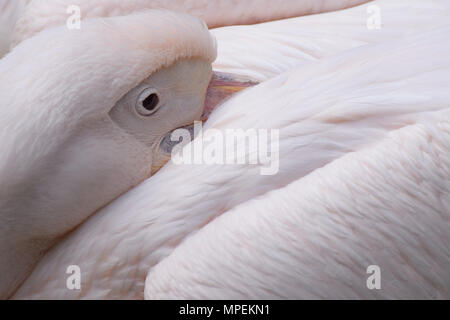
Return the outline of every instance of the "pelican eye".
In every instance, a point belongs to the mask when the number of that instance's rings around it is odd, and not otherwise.
[[[149,116],[155,113],[159,109],[161,105],[159,96],[155,89],[145,89],[140,95],[137,101],[136,108],[136,110],[140,115],[145,116]]]

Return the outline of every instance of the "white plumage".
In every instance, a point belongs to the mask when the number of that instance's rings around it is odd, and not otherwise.
[[[218,39],[219,55],[214,66],[224,71],[237,71],[262,80],[270,80],[229,100],[212,115],[205,127],[224,131],[228,128],[268,128],[280,130],[280,172],[274,176],[260,176],[259,166],[231,166],[215,165],[179,166],[170,163],[155,175],[98,212],[46,254],[13,298],[143,298],[145,277],[145,297],[153,298],[448,298],[450,293],[449,203],[449,117],[450,54],[448,18],[450,6],[444,1],[371,1],[382,8],[384,26],[379,32],[366,29],[366,5],[342,11],[251,26],[231,27],[212,31]],[[367,265],[380,264],[383,276],[382,291],[369,291],[365,285]],[[69,291],[66,287],[66,267],[73,264],[80,265],[82,272],[82,291]],[[413,14],[426,11],[419,19]]]
[[[211,27],[240,24],[248,24],[285,18],[346,8],[370,1],[368,0],[285,0],[281,2],[276,2],[264,0],[233,1],[225,0],[168,0],[129,0],[125,1],[117,0],[97,0],[93,1],[85,0],[26,0],[31,2],[24,11],[16,26],[16,31],[14,36],[13,43],[18,43],[44,29],[53,26],[65,24],[67,19],[67,7],[75,5],[80,8],[82,18],[103,17],[125,15],[147,9],[167,9],[189,13],[203,19]]]
[[[450,299],[450,277],[448,267],[450,260],[449,212],[450,198],[449,167],[449,140],[450,124],[446,115],[443,120],[437,116],[434,120],[409,126],[393,131],[371,148],[348,154],[285,187],[274,191],[256,200],[249,201],[222,215],[178,246],[172,254],[152,269],[147,277],[145,290],[147,299],[394,299]],[[370,275],[365,272],[372,265],[380,266],[381,290],[369,290],[366,283]]]
[[[2,150],[0,161],[0,281],[0,297],[7,297],[26,277],[43,254],[61,237],[81,223],[96,211],[149,176],[152,168],[160,165],[160,140],[171,131],[201,118],[208,84],[211,78],[211,65],[216,53],[215,44],[203,22],[188,15],[156,10],[130,16],[86,21],[82,33],[70,33],[64,27],[49,29],[21,43],[10,53],[0,60],[0,143]],[[158,112],[148,117],[136,113],[143,102],[138,99],[149,86],[159,94]],[[156,35],[153,39],[148,37],[149,31]],[[167,82],[171,84],[171,90],[166,90]]]
[[[308,164],[317,168],[310,174],[259,198],[246,202],[223,214],[177,247],[171,255],[151,270],[146,281],[146,298],[207,299],[254,299],[450,299],[450,210],[450,143],[449,95],[442,89],[450,85],[450,69],[448,37],[450,28],[446,27],[432,32],[375,47],[363,48],[290,73],[290,77],[284,77],[284,88],[302,82],[302,91],[322,94],[297,100],[299,109],[314,110],[307,118],[281,128],[285,144],[290,134],[289,145],[304,151],[295,158],[284,155],[282,168],[287,168],[289,162],[299,170]],[[381,290],[368,290],[366,269],[374,264],[381,268]],[[290,104],[292,109],[283,108],[281,113],[293,115],[294,104]],[[337,160],[324,161],[317,157],[326,155]],[[322,110],[320,101],[328,104]],[[269,86],[275,79],[261,86]]]
[[[262,81],[305,63],[318,60],[354,48],[369,44],[375,44],[432,29],[446,24],[450,17],[450,7],[447,1],[439,0],[424,1],[420,0],[375,0],[363,5],[344,10],[247,26],[233,26],[210,30],[216,38],[218,44],[218,56],[214,64],[215,70],[240,73]],[[381,29],[367,29],[367,20],[371,16],[367,9],[372,6],[376,6],[380,9],[381,19]]]
[[[27,0],[13,0],[15,1],[7,0],[0,0],[0,58],[8,52],[10,48],[13,36],[15,26],[16,22],[23,13],[24,8]]]

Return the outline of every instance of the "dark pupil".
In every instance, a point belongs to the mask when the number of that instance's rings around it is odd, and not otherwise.
[[[157,106],[159,102],[159,99],[157,94],[154,93],[150,95],[142,102],[144,108],[149,111],[153,111]]]

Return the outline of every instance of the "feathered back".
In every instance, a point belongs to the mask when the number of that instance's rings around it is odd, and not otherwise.
[[[242,1],[220,0],[100,0],[33,0],[27,7],[22,18],[18,22],[14,42],[16,44],[33,35],[51,26],[64,25],[69,15],[66,10],[72,5],[80,6],[82,18],[106,17],[126,15],[148,9],[168,9],[173,11],[189,13],[203,19],[211,27],[242,24],[249,24],[280,19],[347,8],[370,1],[368,0],[284,0],[280,1],[264,0],[250,0]]]

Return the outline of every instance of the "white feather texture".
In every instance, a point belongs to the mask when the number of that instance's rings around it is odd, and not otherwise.
[[[211,30],[218,43],[218,58],[214,64],[214,70],[242,74],[262,81],[307,62],[312,61],[363,45],[377,43],[430,29],[444,23],[450,17],[450,3],[445,0],[384,0],[351,2],[309,1],[270,1],[263,6],[255,5],[247,1],[235,3],[227,1],[209,1],[205,4],[197,0],[192,2],[166,1],[160,3],[154,0],[119,1],[115,0],[100,0],[92,1],[78,0],[76,4],[80,6],[85,17],[125,15],[129,13],[156,7],[164,7],[197,15],[212,25],[217,21],[222,19],[229,22],[218,24],[223,25],[252,22],[252,16],[271,14],[262,20],[274,20],[280,17],[278,12],[285,12],[292,16],[309,13],[332,12],[294,18],[251,26],[233,26]],[[65,10],[73,1],[35,1],[29,8],[16,30],[16,37],[23,39],[40,30],[59,24],[64,24],[68,16]],[[376,6],[380,9],[382,27],[378,30],[367,29],[367,21],[371,14],[366,11],[372,6]],[[353,8],[337,11],[333,10],[351,7]],[[277,8],[267,7],[275,3]]]
[[[266,93],[271,83],[283,79],[283,88],[301,83],[300,91],[312,96],[298,100],[298,110],[312,110],[312,114],[298,124],[291,124],[281,131],[311,129],[309,143],[304,132],[292,131],[292,142],[305,152],[297,157],[296,162],[300,168],[306,159],[315,164],[317,169],[287,186],[245,203],[223,214],[177,247],[173,253],[150,271],[146,281],[146,298],[231,299],[257,298],[327,299],[450,299],[450,156],[450,118],[447,88],[450,83],[449,37],[450,25],[402,40],[356,50],[289,73],[264,84]],[[368,290],[366,268],[371,265],[379,265],[382,273],[382,290]],[[342,148],[343,153],[339,158],[323,166],[313,160],[313,155],[332,154]],[[366,144],[350,147],[351,135],[365,134]],[[305,146],[317,145],[324,147],[307,152]],[[262,92],[258,97],[267,101],[274,101]],[[285,117],[288,109],[282,108],[280,114]],[[379,138],[369,143],[368,136]],[[326,102],[326,108],[320,108],[320,102]],[[377,135],[368,128],[380,130]],[[286,101],[293,102],[291,96]]]
[[[171,255],[152,269],[147,278],[145,292],[148,299],[450,299],[450,293],[450,195],[450,118],[447,113],[431,120],[401,128],[390,133],[374,146],[354,153],[350,153],[283,188],[274,191],[256,200],[249,201],[219,217],[177,247]],[[381,273],[381,290],[369,290],[366,284],[368,276],[366,269],[372,265],[379,265]]]
[[[312,114],[298,124],[291,124],[281,131],[311,129],[308,141],[305,132],[291,131],[291,144],[306,151],[295,160],[300,168],[306,159],[317,169],[288,186],[247,202],[223,214],[177,247],[173,253],[150,271],[146,281],[146,298],[231,299],[255,298],[260,299],[286,298],[295,299],[366,299],[370,298],[397,299],[448,299],[450,295],[450,156],[450,119],[447,88],[450,83],[449,36],[450,26],[441,28],[402,40],[358,49],[295,71],[263,84],[266,93],[270,84],[283,78],[283,88],[295,83],[301,85],[298,89],[311,97],[298,100],[298,110],[312,110]],[[379,265],[382,272],[382,290],[368,290],[366,268],[371,265]],[[323,166],[315,160],[313,156],[330,154],[342,149],[343,155]],[[365,134],[366,144],[350,147],[351,135]],[[274,100],[261,92],[260,98],[270,102]],[[308,152],[304,145],[322,147]],[[287,115],[287,108],[277,110],[283,116]],[[326,108],[320,108],[320,102],[326,102]],[[293,102],[291,96],[286,101]]]
[[[206,127],[222,130],[229,128],[267,128],[280,129],[280,172],[274,176],[260,176],[258,166],[232,166],[214,165],[178,166],[170,163],[157,174],[115,201],[99,212],[49,252],[17,293],[15,298],[143,298],[144,279],[148,271],[170,255],[180,243],[217,217],[241,204],[298,180],[338,159],[342,162],[345,156],[377,145],[394,131],[434,118],[438,112],[442,118],[448,116],[450,93],[446,89],[450,84],[450,45],[447,39],[450,28],[446,27],[431,32],[378,45],[362,47],[321,61],[310,63],[276,77],[229,100],[216,111],[207,122]],[[156,277],[150,272],[147,297],[177,297],[181,292],[158,267]],[[65,268],[72,264],[79,264],[83,273],[82,290],[76,292],[67,290]],[[170,273],[189,284],[191,276],[186,268],[179,269],[180,274],[167,265]],[[402,212],[400,207],[394,212],[392,219],[401,219]],[[308,232],[320,234],[321,226],[317,225]],[[392,175],[385,170],[380,170],[388,182]],[[335,195],[330,203],[346,202]],[[443,282],[448,281],[448,273],[440,273]],[[446,261],[446,251],[435,262]],[[252,297],[263,296],[264,290],[256,291]],[[322,265],[304,265],[314,271]],[[177,249],[173,258],[175,263],[181,254]],[[225,288],[221,297],[233,296]],[[396,202],[395,193],[389,192],[391,202]],[[385,296],[395,296],[397,291],[385,292]],[[387,234],[391,230],[387,222],[383,227]],[[392,240],[387,237],[380,240],[390,245]],[[234,290],[245,293],[245,288],[237,286]],[[199,283],[199,291],[202,295],[201,279],[195,278]],[[234,269],[236,276],[245,270]],[[356,180],[372,178],[360,175]],[[415,251],[416,257],[426,252]],[[400,221],[399,225],[407,225],[408,221]],[[234,243],[221,242],[225,247]],[[342,165],[342,175],[348,170]],[[439,199],[438,189],[433,199]],[[447,177],[444,168],[441,176]],[[333,170],[340,171],[333,163]],[[414,291],[418,296],[424,292]],[[435,204],[439,213],[439,202]],[[273,259],[278,254],[273,251]]]
[[[101,17],[125,15],[142,10],[160,8],[190,13],[206,21],[210,27],[240,24],[248,24],[297,16],[341,9],[349,7],[369,1],[370,0],[288,0],[278,1],[256,0],[243,1],[233,0],[131,0],[124,1],[117,0],[32,0],[18,22],[14,39],[16,44],[44,29],[53,26],[65,24],[68,17],[67,8],[74,5],[79,6],[83,18]]]
[[[315,15],[270,22],[262,24],[249,26],[232,26],[211,30],[218,43],[218,57],[214,64],[215,70],[242,74],[263,81],[305,63],[333,55],[350,49],[369,44],[375,44],[432,29],[446,23],[450,20],[450,2],[446,0],[376,0],[349,9]],[[380,29],[368,29],[367,21],[371,15],[367,10],[374,5],[380,9],[381,24]]]
[[[0,58],[9,52],[16,23],[19,18],[22,14],[26,4],[30,0],[0,0]]]

